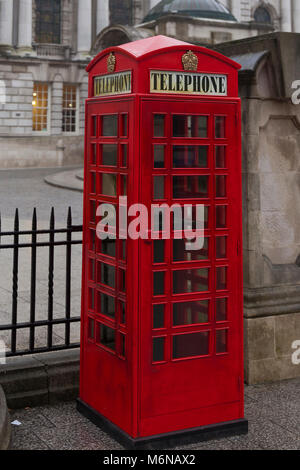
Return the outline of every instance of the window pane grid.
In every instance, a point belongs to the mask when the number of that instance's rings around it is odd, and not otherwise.
[[[32,130],[36,132],[47,132],[48,128],[48,84],[43,84],[35,83],[33,88],[32,111]]]
[[[61,0],[36,0],[36,42],[38,43],[59,44],[61,41]]]
[[[62,131],[67,133],[68,132],[76,132],[77,119],[77,89],[76,85],[64,85],[63,90],[63,112]]]

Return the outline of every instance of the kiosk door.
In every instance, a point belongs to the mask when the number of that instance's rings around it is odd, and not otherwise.
[[[142,168],[141,199],[151,213],[150,204],[166,204],[170,207],[174,204],[194,206],[186,212],[195,223],[196,204],[204,205],[205,223],[204,242],[200,249],[191,250],[184,238],[177,240],[178,216],[171,216],[171,239],[149,241],[141,240],[141,296],[140,301],[141,323],[141,401],[140,405],[141,421],[140,436],[173,431],[242,418],[242,339],[240,334],[242,318],[242,289],[240,247],[241,225],[241,185],[241,167],[238,148],[240,144],[238,122],[239,104],[231,102],[180,100],[151,100],[143,99],[141,106],[143,137],[141,142]]]

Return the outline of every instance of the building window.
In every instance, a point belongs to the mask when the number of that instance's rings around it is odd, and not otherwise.
[[[255,11],[254,14],[254,18],[255,22],[260,23],[268,24],[272,24],[272,20],[271,16],[269,12],[266,8],[262,7],[258,7]]]
[[[63,90],[63,114],[62,131],[65,133],[72,133],[76,132],[77,128],[77,85],[64,85]]]
[[[38,43],[59,44],[61,40],[61,0],[36,0],[36,42]]]
[[[48,84],[38,83],[34,83],[33,94],[32,107],[33,125],[32,130],[36,132],[48,132],[48,119],[49,101],[49,97]]]

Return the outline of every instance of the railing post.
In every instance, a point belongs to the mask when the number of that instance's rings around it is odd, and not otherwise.
[[[53,338],[53,298],[54,288],[53,290],[54,282],[54,252],[55,230],[55,220],[54,207],[51,211],[50,222],[49,247],[49,262],[48,285],[48,321],[50,322],[48,326],[48,349],[52,348]]]
[[[70,346],[70,328],[71,308],[71,261],[72,251],[71,253],[72,245],[72,212],[70,206],[68,212],[67,224],[66,257],[66,298],[65,311],[66,317],[65,342],[66,346]]]
[[[16,353],[17,335],[17,328],[16,330],[17,322],[18,300],[18,275],[19,253],[19,213],[17,208],[15,213],[14,228],[14,238],[13,261],[13,281],[12,304],[12,328],[13,326],[11,337],[11,347],[12,353]]]
[[[35,208],[33,212],[32,225],[32,238],[31,261],[31,287],[30,310],[30,330],[29,347],[31,352],[35,351],[34,350],[35,344],[35,324],[36,302],[36,257],[37,249],[36,245],[37,241],[37,233],[36,235],[37,228],[37,214]]]

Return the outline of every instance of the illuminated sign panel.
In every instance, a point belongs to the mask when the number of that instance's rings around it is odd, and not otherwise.
[[[150,71],[150,93],[168,93],[198,95],[227,96],[227,76],[218,74],[193,73],[187,72],[161,71]]]
[[[132,92],[132,74],[130,70],[126,72],[122,72],[113,74],[98,76],[94,77],[94,96],[101,96],[112,95],[127,94]]]

